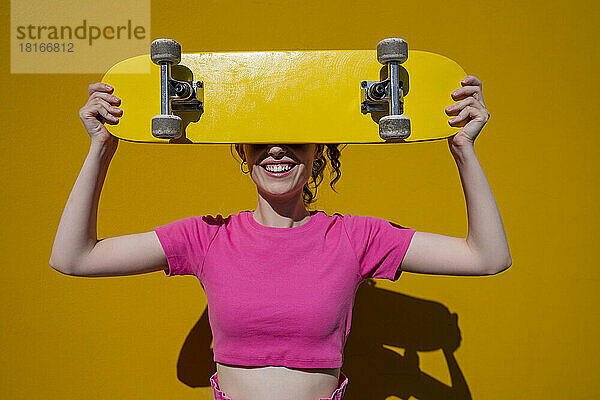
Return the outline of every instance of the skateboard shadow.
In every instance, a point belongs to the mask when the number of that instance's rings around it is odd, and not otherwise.
[[[459,347],[461,340],[457,313],[450,313],[447,307],[437,302],[417,298],[376,287],[374,279],[367,279],[361,283],[357,291],[353,311],[351,332],[345,347],[343,370],[350,380],[343,400],[366,399],[382,400],[391,395],[405,400],[411,396],[421,399],[445,399],[468,400],[472,398],[464,376],[453,354]],[[206,308],[186,339],[181,349],[177,366],[177,374],[180,381],[191,387],[209,387],[209,378],[216,371],[211,348],[212,337]],[[420,370],[418,352],[442,350],[451,380],[451,387]],[[403,355],[383,347],[383,344],[404,349]]]

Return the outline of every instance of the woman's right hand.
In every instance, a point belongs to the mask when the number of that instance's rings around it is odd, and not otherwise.
[[[116,146],[119,139],[111,135],[104,125],[105,122],[112,125],[116,125],[119,121],[118,117],[122,115],[123,111],[116,107],[122,102],[119,98],[111,94],[115,89],[104,83],[95,83],[89,85],[88,90],[89,97],[87,102],[79,111],[79,115],[93,143]]]

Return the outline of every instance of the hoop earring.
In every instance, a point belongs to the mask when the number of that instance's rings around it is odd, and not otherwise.
[[[247,174],[251,171],[250,170],[248,167],[248,171],[244,171],[243,168],[243,164],[244,164],[248,163],[244,160],[240,165],[240,168],[243,174]]]

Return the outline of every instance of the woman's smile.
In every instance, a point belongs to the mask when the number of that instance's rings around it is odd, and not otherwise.
[[[292,172],[296,170],[297,164],[287,163],[279,163],[277,164],[273,164],[261,165],[262,168],[268,176],[279,178],[289,176]]]

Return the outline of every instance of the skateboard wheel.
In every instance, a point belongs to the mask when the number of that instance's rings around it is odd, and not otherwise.
[[[159,64],[162,62],[168,62],[175,65],[179,63],[181,59],[181,48],[180,44],[176,41],[171,39],[155,39],[151,44],[151,59],[155,64]]]
[[[152,118],[152,135],[157,138],[164,139],[178,139],[181,135],[181,128],[182,122],[181,118],[175,115],[157,115]]]
[[[407,116],[403,115],[390,115],[382,117],[379,121],[379,133],[381,138],[385,140],[404,139],[410,136],[410,120]]]
[[[407,60],[408,56],[408,46],[406,41],[400,38],[387,38],[380,41],[377,46],[377,59],[381,64],[385,64],[390,62],[395,61],[399,63],[403,63]]]

